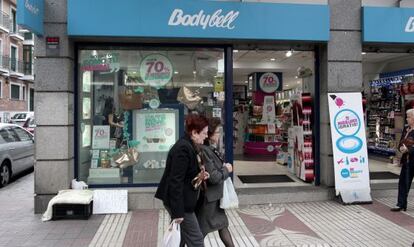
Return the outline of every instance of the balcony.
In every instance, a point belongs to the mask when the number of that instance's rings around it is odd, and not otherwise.
[[[24,71],[23,69],[24,76],[20,79],[30,81],[34,81],[33,68],[33,63],[31,62],[23,62],[24,66]]]
[[[0,56],[0,72],[2,75],[9,76],[10,59],[8,56]]]
[[[24,41],[24,37],[20,30],[21,30],[21,27],[20,26],[16,24],[12,24],[11,27],[9,37],[18,41]]]
[[[33,33],[27,32],[25,33],[24,34],[24,38],[23,45],[34,46],[34,42]]]
[[[0,11],[0,32],[9,33],[10,29],[10,26],[11,20],[9,15],[2,11]]]
[[[24,65],[23,61],[15,59],[10,59],[10,76],[13,77],[20,78],[24,76]]]

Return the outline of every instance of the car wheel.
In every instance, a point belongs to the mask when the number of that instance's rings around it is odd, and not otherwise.
[[[10,169],[10,167],[4,163],[0,165],[0,188],[4,186],[9,183],[11,174]]]

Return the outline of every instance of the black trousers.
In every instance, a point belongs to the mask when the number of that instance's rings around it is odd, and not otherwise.
[[[408,195],[412,182],[414,175],[414,164],[410,164],[409,162],[404,162],[402,166],[401,171],[399,178],[398,193],[398,199],[397,206],[402,208],[406,208],[407,206],[407,201]]]

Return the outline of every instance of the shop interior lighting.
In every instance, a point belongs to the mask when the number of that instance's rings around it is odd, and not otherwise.
[[[366,52],[361,52],[362,55],[366,55]]]
[[[288,50],[290,51],[287,51],[285,55],[287,56],[285,57],[291,57],[293,55],[293,51],[292,50]]]
[[[195,69],[193,72],[194,76],[196,73]]]
[[[275,61],[277,59],[273,58],[270,58],[270,61]]]
[[[179,74],[179,72],[178,71],[174,71],[174,74]]]
[[[232,51],[235,53],[239,52],[239,50],[236,50],[236,49]]]

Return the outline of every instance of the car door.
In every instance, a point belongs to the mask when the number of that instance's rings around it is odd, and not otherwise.
[[[34,164],[34,144],[32,135],[22,128],[15,126],[17,127],[12,127],[12,129],[19,139],[17,143],[16,148],[20,152],[18,153],[19,157],[21,166],[19,171],[27,169],[33,166]]]
[[[14,173],[21,169],[22,165],[21,160],[19,162],[19,151],[17,147],[18,145],[18,140],[19,140],[16,134],[14,134],[14,133],[10,127],[3,127],[5,128],[0,129],[0,134],[5,142],[3,150],[8,155],[11,160],[12,166],[12,173]]]

